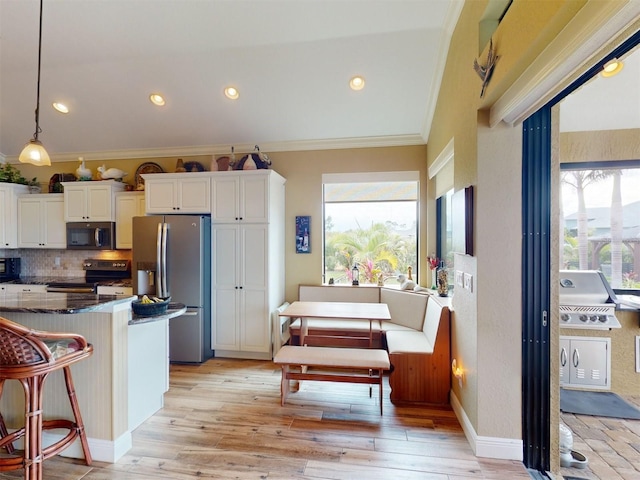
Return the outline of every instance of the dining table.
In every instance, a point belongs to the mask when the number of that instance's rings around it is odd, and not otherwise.
[[[305,345],[305,338],[308,334],[308,318],[318,318],[328,320],[360,320],[369,322],[369,346],[373,346],[373,322],[378,321],[382,327],[382,321],[388,321],[392,319],[387,304],[381,303],[339,302],[309,301],[295,301],[280,313],[280,317],[299,318],[301,322],[300,329],[300,345]]]

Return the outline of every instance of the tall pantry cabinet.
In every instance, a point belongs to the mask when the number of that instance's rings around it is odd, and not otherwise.
[[[212,197],[212,342],[216,357],[271,359],[271,314],[284,300],[284,243],[285,179],[272,170],[253,170],[245,171],[212,173],[211,193]]]

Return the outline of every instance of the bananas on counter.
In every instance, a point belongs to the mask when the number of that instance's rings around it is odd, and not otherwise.
[[[145,304],[149,304],[162,302],[165,301],[157,297],[153,297],[149,298],[147,295],[143,295],[142,299],[141,297],[140,303]]]

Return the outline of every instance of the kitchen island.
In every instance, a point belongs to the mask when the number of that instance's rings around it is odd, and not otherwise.
[[[115,462],[132,447],[131,432],[163,406],[163,397],[168,388],[168,319],[184,312],[184,305],[174,304],[166,314],[155,317],[138,317],[131,314],[131,301],[137,297],[70,293],[17,293],[5,295],[0,301],[0,316],[34,329],[55,332],[69,332],[83,335],[94,348],[93,356],[71,367],[75,386],[93,458],[98,461]],[[44,417],[72,418],[61,371],[50,375],[45,387]],[[22,387],[16,382],[7,382],[2,395],[0,410],[9,428],[21,425],[24,412]],[[68,456],[82,457],[80,446],[75,444],[63,453]],[[47,431],[42,440],[47,444],[56,439]]]

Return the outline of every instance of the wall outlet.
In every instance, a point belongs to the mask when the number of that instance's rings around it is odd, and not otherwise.
[[[459,270],[456,270],[455,275],[455,282],[457,286],[462,287],[463,287],[463,272]]]
[[[471,293],[473,290],[473,278],[472,274],[464,273],[464,289],[469,290]]]

